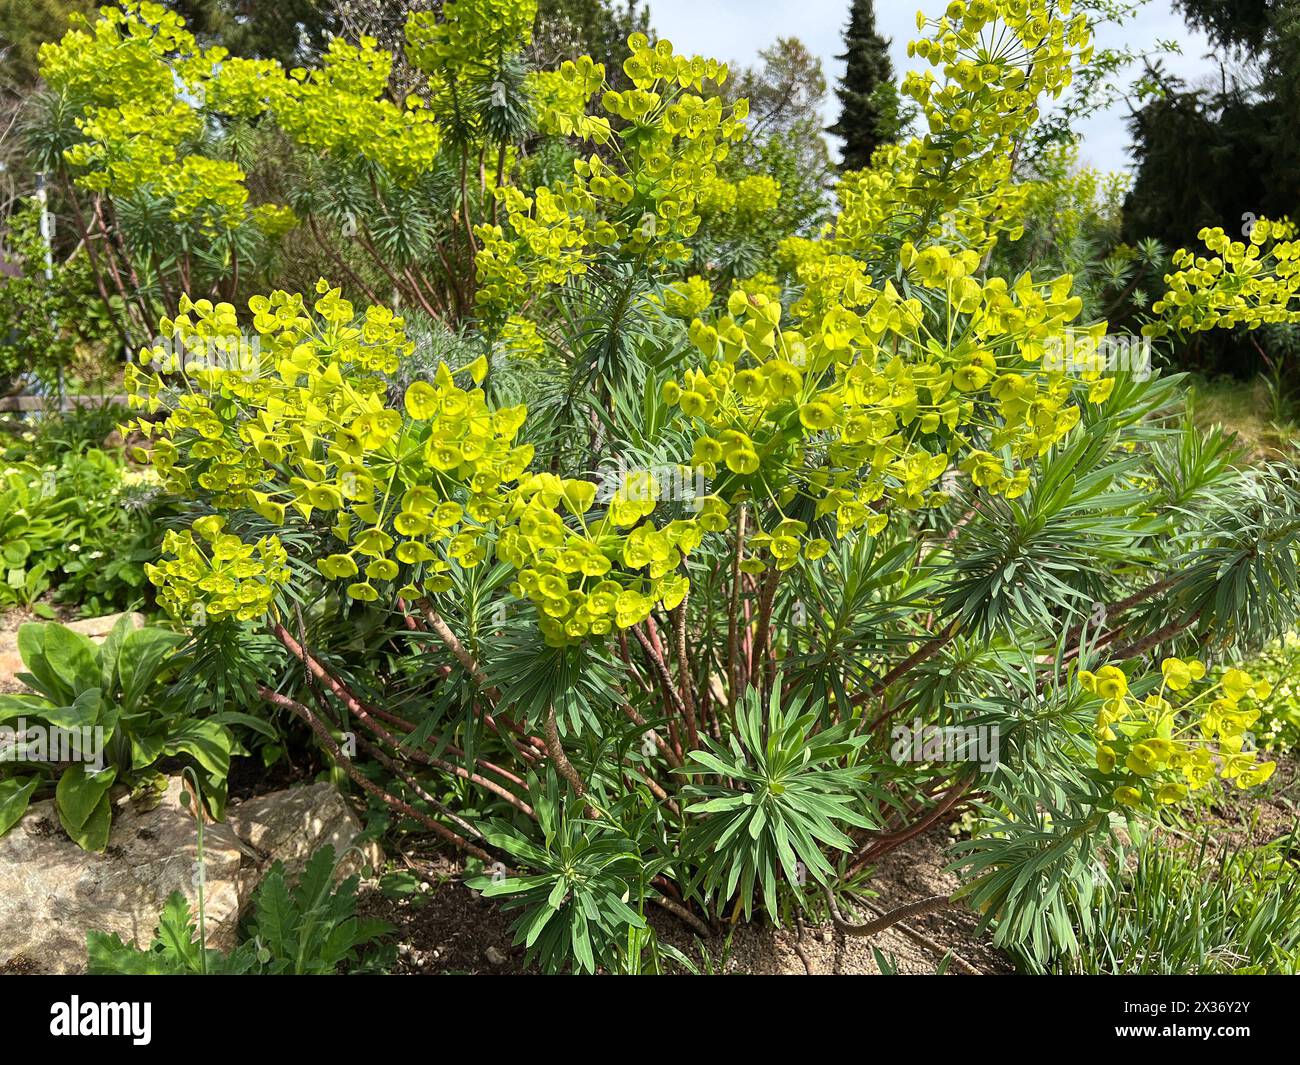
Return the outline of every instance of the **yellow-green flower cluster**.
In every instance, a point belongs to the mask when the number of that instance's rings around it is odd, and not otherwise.
[[[660,40],[652,47],[644,34],[633,34],[628,42],[631,53],[623,66],[633,88],[618,91],[605,87],[598,100],[601,114],[587,115],[588,102],[605,83],[603,67],[584,59],[562,68],[557,77],[538,81],[545,129],[572,134],[608,147],[616,144],[620,166],[610,165],[608,150],[575,160],[573,177],[536,190],[532,197],[510,188],[495,190],[506,211],[506,225],[480,225],[475,232],[482,249],[476,261],[479,306],[491,315],[504,315],[517,305],[523,292],[560,284],[583,271],[601,253],[659,263],[684,262],[690,255],[685,243],[700,225],[700,192],[717,184],[717,163],[726,157],[731,142],[740,139],[749,105],[743,100],[728,108],[718,96],[702,96],[706,86],[721,86],[728,71],[714,60],[676,55],[669,41]],[[746,195],[760,207],[771,199],[775,183],[762,178],[745,185]]]
[[[1161,689],[1140,700],[1131,692],[1124,671],[1110,664],[1095,671],[1079,671],[1080,686],[1100,700],[1095,723],[1097,769],[1113,783],[1112,799],[1124,806],[1177,803],[1217,777],[1245,789],[1267,780],[1275,770],[1274,762],[1261,762],[1245,745],[1245,735],[1261,714],[1252,701],[1268,697],[1270,686],[1233,667],[1224,671],[1218,680],[1191,696],[1190,690],[1208,675],[1200,661],[1171,658],[1163,660]]]
[[[498,190],[512,237],[499,225],[480,225],[475,231],[481,247],[474,263],[479,284],[477,298],[481,306],[507,312],[521,303],[520,294],[539,286],[554,286],[587,271],[590,257],[588,247],[606,235],[588,227],[588,213],[594,205],[589,192],[577,185],[560,185],[556,189],[540,186],[532,197],[511,186]]]
[[[238,165],[230,161],[212,159],[196,154],[184,158],[179,165],[165,169],[158,186],[172,201],[171,216],[178,221],[195,221],[208,232],[234,228],[247,217],[248,190],[244,183],[244,173]]]
[[[251,210],[251,220],[264,234],[273,239],[283,236],[298,225],[298,219],[291,208],[273,204],[261,204]]]
[[[1295,240],[1295,226],[1287,220],[1275,221],[1260,219],[1251,225],[1245,241],[1231,239],[1220,227],[1202,229],[1198,236],[1212,255],[1195,255],[1184,248],[1174,254],[1173,264],[1180,269],[1164,277],[1169,290],[1153,305],[1153,311],[1165,318],[1143,328],[1146,335],[1163,336],[1171,331],[1194,332],[1241,326],[1254,329],[1265,323],[1300,323],[1300,241]]]
[[[713,301],[713,291],[707,280],[697,274],[673,283],[666,287],[663,294],[662,303],[667,313],[675,317],[685,319],[693,319],[704,312]]]
[[[536,0],[445,0],[436,11],[412,12],[405,25],[406,54],[411,63],[426,74],[435,93],[449,92],[456,82],[470,76],[494,72],[501,57],[519,52],[528,45],[537,9]]]
[[[735,183],[718,177],[702,183],[697,192],[699,212],[704,216],[735,215],[739,222],[753,222],[773,210],[779,202],[781,187],[779,181],[768,175],[753,174],[745,176]]]
[[[527,46],[536,9],[534,0],[448,0],[435,12],[412,13],[407,21],[408,59],[430,76],[431,104],[417,94],[400,103],[387,98],[394,57],[369,36],[355,43],[333,38],[318,68],[285,70],[276,60],[232,58],[223,47],[201,49],[179,16],[156,3],[123,0],[121,8],[105,8],[92,28],[78,15],[73,20],[79,27],[42,51],[42,70],[51,86],[75,104],[84,140],[68,149],[69,162],[84,171],[77,180],[95,190],[121,192],[163,180],[172,166],[182,165],[180,218],[216,216],[224,226],[243,218],[232,191],[245,177],[234,165],[196,156],[181,159],[183,146],[201,137],[206,113],[243,121],[268,114],[295,143],[313,152],[347,160],[363,158],[404,185],[431,171],[450,128],[462,137],[466,107],[464,79],[492,74],[504,58]],[[207,188],[214,189],[213,203],[192,203]],[[589,66],[570,64],[580,80],[591,76]]]
[[[975,0],[953,3],[938,21],[918,16],[918,27],[932,32],[910,50],[943,71],[942,82],[929,72],[909,75],[903,88],[923,106],[930,132],[924,137],[879,151],[871,168],[847,175],[839,188],[842,212],[822,238],[788,237],[778,248],[778,259],[797,284],[798,297],[791,306],[797,348],[814,359],[799,403],[819,402],[811,422],[801,409],[798,423],[777,406],[787,437],[804,430],[800,454],[847,472],[857,487],[804,481],[819,505],[841,513],[841,531],[869,515],[868,531],[883,527],[880,499],[915,508],[944,500],[931,486],[950,464],[967,472],[977,488],[1012,497],[1028,488],[1030,461],[1067,435],[1082,415],[1075,393],[1086,385],[1086,402],[1104,403],[1114,387],[1099,359],[1073,358],[1076,352],[1096,351],[1106,325],[1074,326],[1082,306],[1069,275],[1044,283],[1026,274],[1012,281],[982,277],[986,255],[1001,232],[1017,238],[1016,210],[1028,190],[1011,182],[1010,161],[1016,144],[1034,122],[1040,97],[1059,94],[1070,81],[1072,65],[1089,57],[1087,20],[1062,21],[1070,6],[1038,0]],[[891,275],[900,264],[914,298],[901,302],[891,283],[876,287],[868,271],[875,260]],[[755,447],[766,488],[771,488],[766,463],[789,464],[780,447]],[[850,373],[864,377],[871,388],[843,394]],[[1052,356],[1069,351],[1071,372]],[[838,450],[823,454],[814,446],[824,439]],[[864,422],[878,435],[859,436]],[[890,319],[900,302],[907,314]],[[846,460],[845,444],[859,446]]]
[[[131,406],[166,415],[133,425],[154,442],[149,455],[169,492],[204,499],[221,513],[247,509],[279,524],[293,515],[329,535],[332,545],[315,563],[322,577],[344,583],[350,598],[369,602],[386,595],[414,599],[448,590],[453,567],[472,568],[495,554],[517,570],[516,593],[537,603],[543,634],[555,644],[642,622],[656,603],[674,606],[687,592],[680,564],[708,529],[726,528],[717,500],[704,507],[698,518],[654,525],[661,492],[647,474],[626,477],[597,517],[597,484],[528,472],[534,449],[516,442],[526,408],[490,408],[480,387],[488,366],[484,356],[455,371],[441,363],[432,380],[411,383],[398,410],[387,405],[386,379],[413,350],[401,318],[374,306],[361,315],[324,280],[310,309],[301,295],[280,292],[250,300],[253,336],[244,336],[232,305],[183,300],[179,314],[161,325],[168,344],[145,350],[127,375]],[[225,583],[233,567],[248,569],[254,556],[210,518],[194,530],[214,545],[208,554],[190,536],[168,539],[168,560],[149,571],[165,604],[181,613],[201,601],[210,616],[253,617],[271,604],[271,593]],[[278,544],[255,545],[260,558],[282,563]],[[219,581],[208,571],[221,562]]]
[[[1100,403],[1111,385],[1094,370],[1075,377],[1043,365],[1043,353],[1055,342],[1064,343],[1081,306],[1066,276],[1043,286],[1026,273],[1013,287],[998,277],[984,282],[974,276],[979,260],[972,250],[953,254],[936,245],[918,253],[908,245],[902,258],[914,290],[937,289],[944,295],[945,321],[932,322],[918,298],[903,299],[891,283],[875,289],[860,263],[845,256],[814,257],[800,273],[806,292],[791,310],[803,319],[784,326],[781,304],[760,292],[733,291],[725,314],[710,322],[696,318],[689,336],[705,362],[664,386],[664,397],[698,425],[693,462],[707,477],[719,477],[715,491],[727,504],[750,498],[775,501],[783,511],[798,495],[814,500],[817,517],[834,513],[839,535],[864,527],[873,535],[886,526],[888,504],[913,510],[945,501],[934,485],[954,463],[989,493],[1016,496],[1028,488],[1028,462],[1061,440],[1078,422],[1081,411],[1073,399],[1077,381],[1090,382],[1088,399]],[[806,529],[779,516],[783,551],[771,551],[778,566],[794,564],[786,540],[799,541]],[[814,552],[825,553],[822,541],[807,542]]]
[[[529,76],[540,131],[551,135],[572,136],[602,144],[608,142],[613,134],[608,117],[589,114],[589,102],[605,85],[605,65],[594,62],[590,56],[582,56],[575,60],[565,60],[555,71],[537,71]]]
[[[685,596],[689,581],[678,569],[687,554],[701,542],[702,530],[695,520],[674,520],[660,529],[647,519],[657,507],[658,491],[651,475],[644,473],[624,478],[601,517],[589,521],[598,487],[590,481],[559,478],[552,474],[536,474],[522,481],[511,508],[512,523],[502,530],[496,554],[517,570],[512,593],[537,605],[540,629],[548,643],[561,644],[644,622],[656,604],[672,610]]]
[[[332,40],[320,68],[309,71],[296,69],[283,79],[279,92],[271,91],[268,96],[276,122],[298,145],[345,160],[361,157],[382,168],[400,182],[409,183],[433,167],[444,135],[436,113],[426,108],[419,97],[411,96],[402,107],[387,98],[387,87],[392,65],[392,54],[378,48],[375,39],[363,36],[357,46],[336,38]],[[267,80],[259,71],[256,81],[260,87]]]
[[[234,229],[246,222],[275,221],[262,232],[276,233],[292,214],[256,217],[249,209],[245,174],[237,164],[184,151],[204,132],[204,106],[242,117],[255,116],[283,92],[284,74],[274,62],[231,60],[224,48],[201,49],[181,18],[158,3],[125,0],[119,8],[104,7],[93,27],[80,15],[72,16],[73,28],[57,43],[41,46],[42,73],[53,90],[71,105],[82,138],[66,150],[65,159],[77,172],[75,181],[90,190],[118,195],[144,188],[170,200],[170,214],[175,221],[194,224],[208,234]]]
[[[1010,181],[1015,149],[1037,119],[1040,98],[1058,96],[1070,83],[1075,65],[1088,62],[1092,53],[1087,19],[1081,14],[1069,21],[1070,0],[954,0],[938,20],[918,12],[917,27],[929,34],[909,44],[909,55],[927,61],[933,69],[906,75],[901,91],[920,105],[928,130],[924,136],[879,150],[870,169],[845,176],[838,191],[842,207],[831,243],[865,254],[887,252],[888,235],[902,228],[920,243],[952,234],[983,255],[1001,231],[1016,240],[1022,230],[1018,218],[1028,188]]]
[[[139,421],[140,431],[154,440],[151,459],[172,492],[209,492],[219,507],[250,506],[272,520],[281,520],[288,498],[261,491],[267,463],[304,462],[312,457],[322,435],[347,426],[379,404],[385,387],[379,373],[392,372],[412,348],[401,330],[402,321],[385,308],[371,307],[357,323],[350,303],[325,285],[315,308],[327,325],[320,331],[299,296],[280,292],[251,300],[253,333],[242,333],[233,305],[182,297],[178,317],[161,321],[162,345],[141,351],[139,360],[152,374],[130,365],[125,375],[132,405],[155,413],[166,408],[166,419]],[[161,375],[182,372],[183,392],[171,387]],[[365,372],[341,388],[343,376],[355,367]]]
[[[535,360],[541,358],[545,351],[545,341],[541,335],[535,322],[519,315],[511,315],[503,323],[497,338],[500,349],[511,357]]]
[[[95,191],[129,192],[148,184],[177,162],[181,144],[197,135],[202,129],[201,115],[185,104],[173,101],[159,104],[133,101],[114,108],[92,108],[76,121],[86,139],[68,148],[64,157],[70,165],[82,171],[77,178],[78,184]]]
[[[1054,145],[1046,148],[1035,162],[1036,178],[1028,184],[1023,210],[1026,216],[1038,219],[1060,244],[1065,245],[1081,236],[1085,222],[1089,219],[1118,222],[1124,200],[1132,184],[1132,177],[1126,172],[1104,172],[1080,163],[1078,145]],[[1132,254],[1132,249],[1125,248],[1123,253]]]
[[[782,294],[782,286],[773,274],[763,272],[759,272],[748,278],[738,279],[733,283],[732,290],[744,293],[747,298],[762,296],[770,300],[780,301]]]
[[[206,85],[205,106],[213,112],[234,118],[253,119],[281,104],[288,86],[282,66],[276,60],[262,59],[250,59],[226,56],[221,58],[219,68]]]
[[[270,520],[282,521],[289,506],[305,519],[325,518],[344,547],[319,563],[330,578],[358,577],[348,588],[354,599],[377,598],[373,581],[394,579],[401,563],[414,566],[434,560],[431,545],[445,543],[449,556],[472,566],[484,557],[476,526],[464,527],[463,511],[477,524],[492,519],[501,507],[498,485],[519,475],[531,459],[531,449],[512,444],[523,418],[523,408],[488,412],[481,391],[459,389],[444,365],[433,382],[416,382],[407,390],[404,415],[385,406],[385,379],[414,348],[403,333],[403,321],[384,308],[372,307],[359,317],[338,290],[321,281],[311,317],[300,296],[279,293],[250,300],[256,342],[241,339],[233,306],[183,302],[181,314],[162,328],[185,353],[216,351],[216,357],[201,363],[177,359],[176,351],[146,350],[140,360],[166,371],[184,370],[189,390],[177,396],[168,416],[160,422],[140,421],[141,430],[156,439],[151,456],[172,491],[206,493],[219,508],[251,508]],[[131,371],[132,403],[156,410],[165,402],[162,377]],[[476,380],[486,372],[485,358],[465,369]],[[461,492],[461,502],[445,508],[454,489]]]
[[[286,551],[276,536],[263,537],[251,544],[225,530],[225,520],[216,514],[195,520],[191,530],[165,532],[162,546],[163,558],[156,564],[145,564],[146,577],[158,588],[158,600],[175,616],[187,618],[194,625],[230,617],[245,621],[261,617],[271,609],[277,588],[290,580]]]
[[[102,7],[93,25],[80,11],[69,14],[70,31],[58,42],[40,46],[41,73],[51,87],[100,108],[115,108],[127,100],[155,104],[168,104],[176,99],[175,76],[187,77],[204,70],[204,63],[196,55],[196,42],[182,18],[159,3],[125,0],[116,7]],[[174,65],[158,62],[163,56],[176,60]]]

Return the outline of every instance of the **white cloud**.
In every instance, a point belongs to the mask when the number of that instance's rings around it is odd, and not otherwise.
[[[780,36],[796,36],[820,59],[832,86],[844,66],[833,57],[842,50],[841,34],[848,17],[849,0],[650,0],[651,20],[658,34],[672,40],[680,52],[703,54],[746,66],[754,61],[759,51]],[[1150,0],[1137,16],[1121,28],[1108,28],[1099,35],[1099,46],[1128,46],[1140,51],[1154,49],[1159,41],[1178,41],[1182,53],[1165,58],[1168,71],[1193,83],[1217,71],[1215,61],[1205,58],[1211,47],[1203,36],[1190,30],[1168,0]],[[1126,110],[1123,103],[1081,125],[1084,159],[1099,168],[1109,170],[1129,166]],[[877,27],[890,40],[896,74],[918,64],[906,58],[906,43],[916,36],[914,0],[877,0]],[[832,92],[826,107],[827,124],[833,123],[839,106]],[[937,13],[942,0],[921,0],[928,13]]]

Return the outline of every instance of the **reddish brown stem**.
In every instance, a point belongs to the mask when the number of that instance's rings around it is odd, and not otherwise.
[[[682,763],[670,745],[655,730],[648,730],[644,718],[628,703],[621,704],[624,714],[635,724],[642,729],[649,731],[657,748],[673,768],[680,768]]]
[[[492,686],[472,655],[463,645],[443,619],[426,600],[418,604],[430,627],[447,648],[473,678],[485,695],[494,703],[499,696],[499,691]]]
[[[264,686],[258,686],[258,692],[265,701],[288,710],[305,722],[333,759],[361,789],[377,798],[393,809],[413,819],[453,845],[486,862],[494,860],[490,854],[432,818],[382,789],[360,773],[334,740],[325,726],[309,708]]]
[[[403,745],[399,737],[395,737],[374,720],[377,716],[409,732],[417,728],[413,723],[364,704],[344,685],[328,671],[278,623],[272,628],[276,636],[291,654],[300,659],[313,677],[326,684],[354,716],[373,733],[396,751],[405,753],[416,761],[460,776],[488,789],[530,816],[532,809],[515,795],[499,785],[468,770],[436,758],[418,749]],[[475,760],[478,764],[511,782],[521,786],[525,783],[518,776],[482,760]],[[467,757],[464,751],[448,743],[445,748],[459,756]]]
[[[1188,628],[1197,619],[1193,616],[1179,621],[1171,622],[1141,640],[1123,647],[1111,653],[1111,657],[1117,660],[1123,660],[1136,657],[1179,634]]]
[[[693,690],[693,683],[687,651],[687,613],[689,597],[684,597],[676,611],[676,649],[680,686],[680,695],[684,710],[688,740],[692,751],[699,746],[697,730],[696,711]]]
[[[970,781],[963,781],[954,785],[935,808],[911,825],[896,832],[876,836],[858,851],[846,875],[850,878],[858,873],[863,867],[925,831],[945,817],[970,788]]]
[[[728,621],[727,663],[730,701],[733,711],[739,695],[740,685],[740,668],[738,660],[738,643],[741,593],[741,564],[745,539],[747,511],[743,503],[738,512],[735,551],[732,562],[730,607]]]
[[[325,239],[320,232],[314,217],[308,215],[308,222],[309,229],[317,243],[326,254],[346,277],[361,291],[372,305],[378,305],[383,302],[367,284],[350,268],[342,257]]]
[[[954,621],[943,633],[929,640],[870,687],[867,691],[860,693],[852,699],[854,706],[859,705],[884,693],[891,685],[918,665],[931,657],[949,643],[956,636],[960,622]]]
[[[548,708],[543,725],[543,731],[548,753],[559,774],[567,781],[578,799],[584,799],[587,791],[586,786],[568,758],[560,739],[554,706]],[[589,802],[585,804],[585,813],[588,818],[593,820],[600,816],[600,812]]]
[[[766,577],[760,592],[758,622],[753,645],[750,663],[750,684],[758,687],[766,677],[768,661],[771,653],[770,645],[771,617],[780,571],[773,568]]]
[[[682,707],[670,673],[661,654],[648,637],[639,626],[633,626],[631,630],[641,645],[658,679],[666,697],[666,718],[673,746],[679,758],[685,757],[673,712],[682,713]]]
[[[103,277],[103,270],[99,263],[99,257],[95,249],[84,218],[72,187],[65,179],[64,188],[70,204],[81,241],[87,252],[96,286],[111,321],[123,344],[124,353],[128,360],[132,358],[132,346],[127,325],[118,319],[113,312],[111,299]]]

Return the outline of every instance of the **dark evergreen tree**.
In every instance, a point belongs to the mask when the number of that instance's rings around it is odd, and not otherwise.
[[[1289,0],[1174,0],[1173,6],[1182,13],[1189,24],[1205,32],[1216,45],[1256,49],[1262,48],[1272,25],[1274,11],[1288,4]]]
[[[1189,244],[1202,226],[1222,226],[1230,231],[1258,216],[1295,218],[1300,210],[1300,140],[1295,135],[1295,110],[1300,101],[1300,5],[1293,0],[1178,0],[1176,5],[1194,26],[1205,31],[1218,50],[1222,73],[1219,86],[1191,88],[1164,76],[1157,67],[1148,72],[1151,83],[1160,90],[1129,120],[1137,175],[1125,209],[1124,235],[1129,241],[1152,235],[1173,246]]]
[[[187,28],[205,45],[220,44],[236,56],[276,59],[288,67],[314,63],[325,49],[331,36],[343,30],[334,8],[348,6],[309,0],[161,0],[187,20]]]
[[[845,73],[838,81],[836,91],[841,107],[839,120],[827,131],[844,140],[843,165],[846,170],[867,167],[876,148],[897,138],[899,127],[899,103],[888,49],[890,42],[877,33],[873,0],[852,0],[848,25],[844,33],[845,52],[837,57],[846,63]]]
[[[1130,242],[1153,236],[1169,247],[1197,247],[1196,234],[1203,227],[1221,227],[1240,240],[1258,217],[1300,219],[1300,139],[1295,136],[1295,114],[1300,102],[1300,4],[1295,0],[1177,0],[1175,5],[1192,25],[1206,32],[1215,47],[1221,70],[1217,85],[1189,87],[1153,68],[1147,72],[1151,85],[1158,89],[1130,119],[1136,175],[1124,208],[1123,238]],[[1230,372],[1246,378],[1260,369],[1264,348],[1259,338],[1239,330],[1194,336],[1178,354],[1180,364],[1210,372]],[[1281,348],[1280,336],[1270,336],[1265,343],[1275,351]]]

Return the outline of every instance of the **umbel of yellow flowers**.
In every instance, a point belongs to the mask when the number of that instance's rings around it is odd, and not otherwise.
[[[534,449],[516,440],[525,418],[524,407],[490,408],[480,387],[488,365],[483,357],[455,370],[442,364],[433,380],[409,386],[400,410],[386,405],[385,376],[413,351],[400,318],[377,306],[361,314],[323,280],[310,312],[301,296],[278,293],[250,301],[255,355],[238,366],[218,357],[194,367],[175,352],[228,351],[239,345],[240,327],[232,306],[182,300],[180,315],[161,324],[169,343],[140,353],[143,364],[185,370],[185,391],[170,388],[159,369],[127,371],[132,404],[164,419],[140,419],[135,426],[153,440],[151,459],[170,492],[206,498],[217,511],[252,510],[271,522],[282,523],[290,511],[303,521],[325,520],[338,548],[315,563],[322,576],[345,583],[348,596],[366,602],[392,592],[415,600],[447,590],[449,566],[474,567],[494,553],[516,568],[516,591],[537,603],[542,630],[556,643],[642,622],[656,603],[673,608],[687,591],[678,565],[708,528],[726,527],[722,504],[713,499],[690,521],[641,523],[656,504],[653,493],[625,484],[595,519],[596,483],[529,471]],[[164,603],[174,611],[253,619],[270,609],[274,587],[288,579],[283,546],[275,535],[245,546],[214,515],[164,542],[165,559],[147,569]]]
[[[1086,403],[1105,403],[1115,383],[1097,368],[1073,375],[1045,364],[1048,349],[1105,336],[1105,322],[1080,327],[1071,278],[985,278],[981,264],[997,239],[1016,236],[1010,158],[1045,95],[1058,94],[1090,52],[1086,20],[1040,0],[955,0],[910,51],[943,72],[909,75],[904,87],[924,108],[929,131],[844,182],[840,217],[819,239],[790,238],[782,252],[800,294],[787,311],[761,284],[743,284],[717,309],[706,284],[665,278],[664,307],[690,320],[696,365],[661,389],[693,434],[692,466],[713,488],[692,516],[664,518],[651,477],[628,481],[599,508],[595,482],[532,471],[523,407],[492,408],[480,387],[487,361],[439,369],[433,381],[413,384],[398,409],[386,404],[386,379],[413,350],[400,317],[380,306],[359,311],[324,279],[310,308],[301,295],[280,292],[250,300],[255,354],[234,367],[220,358],[195,369],[169,363],[166,350],[147,350],[127,379],[135,404],[167,417],[138,424],[155,441],[151,456],[172,492],[205,498],[219,514],[248,508],[270,521],[325,521],[336,544],[315,566],[356,600],[435,595],[449,588],[451,566],[472,567],[493,556],[515,570],[514,592],[535,602],[545,638],[559,644],[638,624],[656,604],[673,608],[689,588],[681,563],[706,535],[725,532],[736,504],[762,499],[771,518],[748,539],[744,568],[756,572],[822,556],[830,543],[789,512],[802,499],[841,536],[880,534],[894,511],[942,504],[941,477],[956,466],[987,492],[1013,497],[1027,490],[1033,461],[1071,433]],[[602,67],[585,58],[534,77],[543,129],[622,149],[617,169],[597,152],[577,160],[573,177],[527,193],[508,185],[496,189],[506,224],[479,227],[478,305],[534,355],[538,336],[524,309],[604,255],[662,270],[683,257],[704,201],[720,199],[715,167],[742,132],[747,108],[699,93],[726,80],[726,67],[633,34],[624,68],[633,88],[608,90]],[[195,59],[227,108],[270,110],[291,134],[316,150],[382,157],[400,172],[437,146],[419,130],[435,119],[391,112],[380,96],[390,60],[366,41],[357,50],[336,41],[321,71],[278,73],[271,66]],[[268,610],[288,572],[276,537],[236,550],[222,524],[213,522],[167,541],[165,559],[149,570],[168,606],[251,619]],[[175,17],[144,3],[96,25],[94,38],[67,40],[46,57],[56,82],[80,85],[96,50],[119,62],[103,91],[105,102],[142,77],[154,88],[142,100],[162,112],[170,90],[149,72],[160,51],[193,48]],[[509,49],[526,40],[527,22],[499,2],[472,8],[449,2],[442,21],[413,18],[407,44],[434,87],[451,85],[474,63],[473,41]],[[162,328],[171,349],[238,345],[243,332],[233,306],[186,299]],[[1182,306],[1181,292],[1196,286],[1192,324],[1211,319],[1226,276],[1258,278],[1258,254],[1226,246],[1229,269],[1203,264],[1164,301]],[[772,188],[740,182],[729,198],[770,196]],[[1274,245],[1278,273],[1292,278],[1290,246]],[[1276,305],[1287,283],[1277,281],[1256,299]],[[1260,224],[1258,243],[1285,231]]]
[[[279,292],[250,300],[255,343],[245,344],[233,306],[184,299],[178,315],[161,323],[167,345],[145,350],[126,378],[134,405],[166,417],[136,423],[154,441],[151,457],[169,491],[206,498],[218,512],[248,509],[277,524],[291,511],[304,521],[326,520],[339,548],[315,563],[324,577],[345,582],[350,597],[370,602],[387,593],[415,599],[447,590],[449,566],[475,567],[493,554],[516,570],[515,591],[537,604],[541,629],[553,643],[597,636],[642,622],[656,604],[672,609],[688,591],[681,563],[706,534],[727,530],[729,507],[767,491],[781,503],[810,497],[820,514],[834,513],[839,535],[883,529],[890,504],[916,508],[942,501],[932,486],[956,457],[988,491],[1013,495],[1025,489],[1027,467],[1010,474],[989,451],[961,448],[963,427],[975,418],[1000,417],[998,446],[1015,459],[1031,459],[1069,432],[1080,412],[1069,400],[1076,382],[1039,373],[1018,353],[1024,372],[994,374],[1007,337],[1046,336],[1076,310],[1058,284],[1060,303],[1027,282],[1011,293],[997,282],[967,290],[964,339],[950,350],[911,364],[887,350],[892,338],[916,344],[922,314],[887,287],[862,315],[844,308],[825,316],[817,332],[782,331],[780,305],[762,296],[735,296],[715,326],[697,322],[691,331],[707,365],[663,386],[667,397],[700,427],[691,462],[715,487],[693,516],[656,523],[660,495],[648,480],[629,479],[598,509],[596,482],[531,471],[532,447],[517,440],[527,414],[522,406],[492,409],[479,385],[488,368],[484,357],[409,386],[400,409],[387,405],[386,379],[413,350],[401,318],[378,306],[360,313],[323,279],[310,310],[301,296]],[[220,523],[206,520],[192,534],[168,537],[168,558],[148,571],[168,606],[183,612],[200,600],[209,616],[256,617],[270,606],[269,586],[288,578],[277,538],[238,550]],[[749,544],[782,568],[825,553],[829,544],[778,510],[773,528],[758,531]],[[236,351],[248,357],[181,361],[176,353]],[[170,386],[163,372],[182,370],[183,391]],[[950,258],[943,268],[964,279],[963,262]]]
[[[1252,701],[1266,699],[1272,688],[1266,680],[1256,681],[1238,668],[1226,668],[1216,683],[1204,685],[1193,695],[1193,686],[1208,676],[1203,662],[1168,658],[1163,661],[1161,689],[1140,700],[1131,694],[1124,672],[1112,664],[1078,674],[1081,687],[1100,700],[1095,729],[1097,770],[1114,782],[1113,798],[1122,805],[1135,806],[1152,801],[1161,804],[1175,804],[1219,776],[1243,789],[1266,781],[1275,771],[1275,762],[1259,762],[1254,751],[1246,749],[1245,735],[1261,714]],[[1213,756],[1205,741],[1217,743],[1218,757]]]

